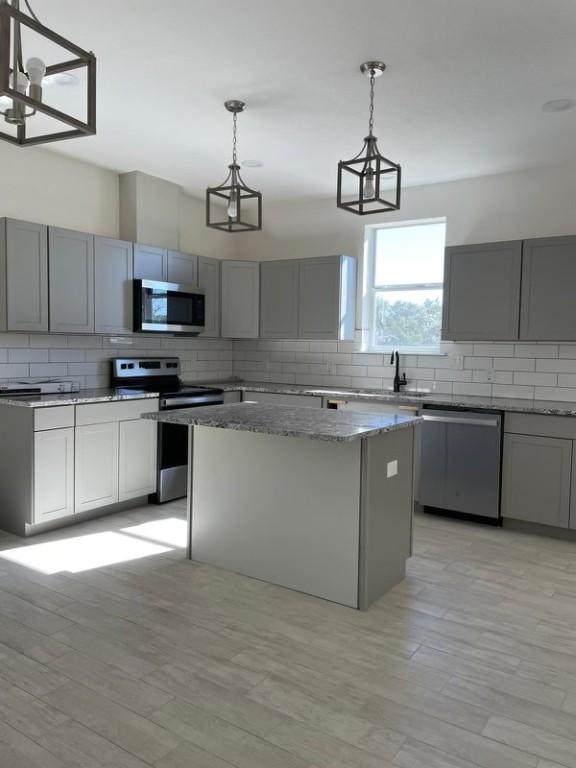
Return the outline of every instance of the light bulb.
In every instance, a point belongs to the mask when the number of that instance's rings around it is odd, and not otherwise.
[[[11,87],[20,93],[25,94],[29,84],[28,77],[22,72],[18,71],[15,78],[14,74],[12,74],[11,79]]]
[[[369,167],[366,173],[366,177],[363,191],[363,195],[364,199],[372,198],[375,196],[374,177],[375,174],[373,168]]]
[[[237,199],[237,191],[233,189],[230,194],[229,203],[227,210],[228,217],[232,219],[236,219],[238,214]]]
[[[42,59],[36,57],[32,57],[26,61],[26,68],[30,84],[34,86],[42,86],[42,82],[46,71],[46,66]]]

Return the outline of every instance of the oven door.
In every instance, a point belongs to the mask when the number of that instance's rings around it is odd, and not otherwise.
[[[204,330],[205,322],[205,296],[203,291],[193,286],[146,280],[134,280],[134,331],[139,332],[151,332],[197,334]]]

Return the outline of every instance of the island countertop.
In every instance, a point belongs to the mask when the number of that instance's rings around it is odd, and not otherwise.
[[[201,426],[282,436],[338,442],[349,442],[413,426],[421,420],[419,417],[393,414],[377,414],[349,411],[327,410],[293,406],[256,404],[245,402],[178,410],[172,410],[143,414],[142,418],[150,419],[161,422],[191,426]]]

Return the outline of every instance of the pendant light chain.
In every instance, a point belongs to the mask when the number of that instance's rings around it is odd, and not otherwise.
[[[233,153],[232,155],[233,165],[237,165],[237,114],[235,111],[233,114]]]
[[[374,70],[371,70],[370,75],[370,92],[369,123],[369,136],[373,136],[374,120],[374,90],[375,74]]]

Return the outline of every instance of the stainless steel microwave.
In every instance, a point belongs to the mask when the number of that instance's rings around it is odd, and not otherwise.
[[[202,332],[205,326],[205,295],[203,290],[194,286],[156,281],[138,279],[133,281],[134,285],[134,332],[158,332],[162,333],[195,335]]]

